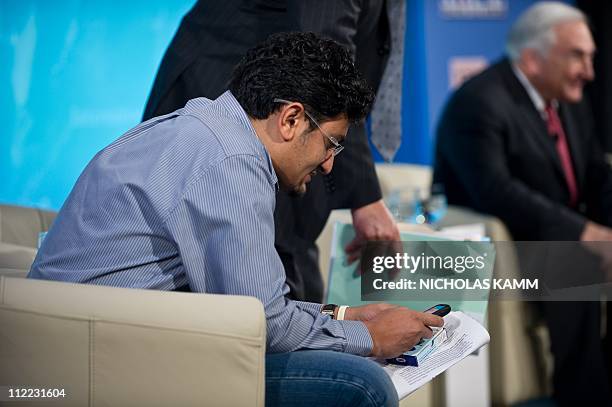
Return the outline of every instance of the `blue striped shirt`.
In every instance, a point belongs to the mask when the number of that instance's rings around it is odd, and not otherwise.
[[[149,120],[129,131],[95,156],[80,176],[43,243],[29,273],[32,278],[147,289],[174,290],[188,286],[194,292],[255,296],[264,304],[267,320],[267,343],[269,352],[285,352],[301,349],[327,349],[365,355],[371,353],[372,341],[364,323],[355,321],[336,321],[320,313],[320,304],[292,301],[285,297],[289,290],[281,261],[274,247],[274,207],[278,181],[267,151],[257,136],[246,113],[229,91],[213,101],[203,98],[194,99],[175,112]]]

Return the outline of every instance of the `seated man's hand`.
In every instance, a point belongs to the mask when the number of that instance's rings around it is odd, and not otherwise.
[[[391,307],[380,312],[373,318],[364,322],[369,331],[373,341],[373,347],[371,355],[378,358],[388,358],[395,357],[409,350],[423,338],[428,338],[432,336],[431,326],[442,327],[444,322],[442,318],[433,314],[418,312],[402,307]]]
[[[612,281],[612,229],[591,221],[587,221],[580,238],[584,247],[600,259],[600,266],[605,277],[608,282]]]
[[[386,303],[377,303],[354,307],[349,307],[346,311],[344,320],[368,321],[374,318],[383,311],[393,308],[397,308],[397,305],[393,305]]]
[[[398,227],[392,215],[382,200],[377,201],[352,211],[353,225],[355,229],[356,236],[345,248],[348,258],[348,264],[352,263],[360,257],[361,250],[367,241],[400,241],[400,236]]]
[[[591,221],[587,221],[579,239],[584,242],[593,241],[612,241],[612,229],[608,227],[601,225]]]

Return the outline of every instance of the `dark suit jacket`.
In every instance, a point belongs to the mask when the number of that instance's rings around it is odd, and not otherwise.
[[[144,119],[171,112],[183,106],[189,99],[200,96],[215,98],[225,91],[233,68],[248,49],[267,38],[271,33],[297,30],[318,32],[349,47],[355,57],[356,63],[373,88],[377,88],[389,50],[389,36],[386,11],[381,0],[330,1],[326,0],[218,0],[206,1],[200,0],[185,16],[162,61],[144,113]],[[377,179],[364,125],[351,127],[343,152],[334,163],[334,169],[330,175],[313,179],[305,196],[300,198],[281,192],[278,196],[275,214],[276,230],[276,246],[284,265],[293,298],[314,301],[322,301],[323,285],[318,266],[318,256],[315,241],[323,228],[332,209],[341,208],[358,208],[382,198]]]
[[[545,122],[533,104],[526,91],[515,75],[508,60],[503,59],[467,82],[450,98],[441,117],[437,131],[434,183],[443,183],[449,204],[460,205],[497,216],[505,223],[516,240],[578,240],[587,218],[608,225],[612,225],[612,175],[594,134],[590,112],[585,103],[571,104],[561,103],[559,109],[570,150],[579,190],[579,203],[576,208],[568,207],[569,193],[553,139],[548,135]]]

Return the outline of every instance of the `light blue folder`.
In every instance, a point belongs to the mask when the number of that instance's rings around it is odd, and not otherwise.
[[[332,240],[328,288],[327,302],[342,305],[359,306],[370,302],[361,300],[361,279],[357,272],[358,262],[347,265],[344,248],[353,238],[355,234],[352,225],[338,222],[334,226],[334,232]],[[463,311],[483,323],[488,303],[488,290],[480,292],[485,294],[483,300],[449,299],[441,294],[438,299],[435,294],[427,295],[428,300],[405,300],[407,293],[401,293],[402,300],[393,299],[385,301],[417,310],[424,310],[439,303],[445,303],[451,306],[452,310]],[[425,234],[405,232],[401,232],[401,238],[403,242],[425,242],[446,241],[451,242],[455,240],[433,234]],[[492,243],[487,250],[493,250],[488,259],[488,265],[484,272],[480,272],[479,277],[486,278],[491,278],[494,261],[494,251]],[[455,241],[458,248],[463,244],[459,241]]]

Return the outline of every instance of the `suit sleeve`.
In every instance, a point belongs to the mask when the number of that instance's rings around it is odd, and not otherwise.
[[[552,201],[511,174],[508,164],[504,141],[509,131],[509,126],[499,104],[473,94],[458,94],[452,99],[442,117],[438,131],[438,148],[467,194],[475,209],[482,212],[489,213],[501,219],[515,235],[523,236],[527,235],[539,240],[578,240],[586,221],[584,217],[560,204]]]
[[[382,196],[366,131],[365,124],[352,125],[345,144],[346,148],[334,163],[334,168],[329,181],[333,186],[332,209],[345,208],[356,209],[381,199]],[[367,11],[362,1],[350,0],[331,1],[327,0],[301,0],[290,2],[288,8],[300,31],[312,31],[334,40],[347,47],[355,59],[358,50],[356,38],[358,33],[360,16]]]
[[[317,33],[325,37],[330,38],[347,47],[354,58],[357,51],[356,38],[359,22],[360,13],[364,11],[361,5],[362,1],[350,0],[339,0],[335,1],[323,0],[299,0],[289,2],[288,10],[291,16],[297,24],[300,31]]]

